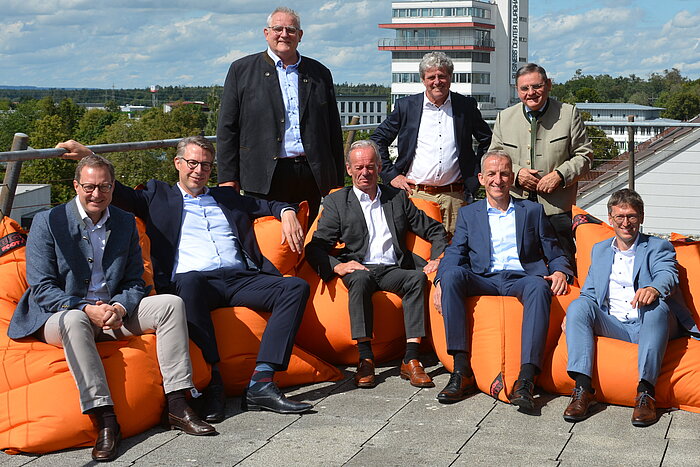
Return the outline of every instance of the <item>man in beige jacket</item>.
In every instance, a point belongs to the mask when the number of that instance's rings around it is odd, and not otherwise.
[[[553,226],[559,242],[570,262],[574,264],[575,247],[572,232],[571,207],[575,204],[578,178],[590,169],[592,161],[592,146],[586,134],[583,122],[575,107],[549,98],[552,84],[543,67],[529,62],[516,72],[516,88],[521,102],[500,112],[495,122],[490,150],[503,150],[511,156],[516,179],[511,192],[513,196],[539,202],[544,206],[545,212]]]

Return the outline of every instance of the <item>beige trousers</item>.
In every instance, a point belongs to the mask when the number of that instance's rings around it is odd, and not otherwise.
[[[443,225],[449,234],[450,238],[454,233],[456,226],[457,218],[459,209],[467,204],[464,200],[464,191],[455,191],[436,194],[430,194],[424,191],[419,190],[415,188],[411,197],[419,198],[436,202],[440,207]]]

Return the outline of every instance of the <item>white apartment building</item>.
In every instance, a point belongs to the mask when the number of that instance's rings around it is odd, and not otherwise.
[[[494,119],[498,110],[503,109],[517,102],[514,76],[517,69],[528,61],[528,0],[434,0],[430,1],[406,1],[392,2],[392,23],[379,24],[380,28],[395,30],[395,38],[380,39],[378,49],[392,52],[392,103],[398,98],[424,91],[418,72],[418,65],[424,54],[433,51],[443,51],[455,62],[451,90],[475,98],[485,118]]]
[[[336,100],[339,113],[340,113],[341,125],[346,125],[350,124],[352,117],[356,116],[360,117],[359,124],[379,124],[387,117],[387,97],[380,95],[371,96],[359,95],[336,95]]]

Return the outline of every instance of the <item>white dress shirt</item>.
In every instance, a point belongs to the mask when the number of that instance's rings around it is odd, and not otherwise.
[[[504,212],[497,208],[492,206],[487,199],[487,211],[490,230],[491,246],[491,259],[489,271],[491,272],[507,270],[520,271],[524,271],[519,258],[517,247],[515,210],[512,199],[510,201],[507,210]]]
[[[610,274],[608,296],[609,314],[615,317],[622,322],[638,318],[639,314],[638,308],[633,308],[631,302],[634,297],[635,293],[633,281],[633,274],[634,262],[639,236],[639,234],[633,244],[628,250],[621,250],[617,247],[616,238],[612,238],[612,248],[614,252],[613,262]]]
[[[377,193],[373,201],[368,195],[354,186],[353,191],[358,198],[369,234],[369,242],[367,252],[362,264],[387,264],[385,265],[397,264],[397,258],[394,249],[392,236],[388,226],[384,211],[380,201],[381,195],[381,190],[377,186]]]
[[[439,107],[429,101],[424,93],[422,112],[418,133],[416,150],[413,161],[407,173],[406,177],[420,184],[435,186],[442,186],[457,182],[461,179],[461,175],[458,158],[453,119],[453,111],[450,94],[444,103]]]
[[[95,225],[87,214],[84,208],[76,195],[75,201],[79,214],[85,223],[87,228],[88,237],[92,250],[92,256],[88,258],[91,268],[91,276],[87,294],[84,298],[94,304],[98,299],[108,304],[111,297],[107,287],[106,280],[103,268],[103,256],[106,244],[106,230],[104,226],[110,215],[108,206],[99,220]]]

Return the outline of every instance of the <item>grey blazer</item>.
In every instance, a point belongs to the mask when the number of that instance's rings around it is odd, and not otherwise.
[[[359,202],[351,187],[346,187],[325,197],[317,229],[306,248],[306,258],[324,281],[332,279],[335,274],[333,270],[337,264],[353,260],[363,263],[369,244],[369,234],[365,219]],[[408,198],[405,192],[390,186],[381,185],[381,202],[392,238],[395,252],[397,256],[398,266],[404,269],[414,269],[422,260],[411,253],[406,246],[405,235],[408,230],[431,242],[431,260],[439,257],[447,246],[446,232],[442,224],[429,217],[415,206]],[[346,245],[337,257],[328,254],[338,241]]]
[[[31,335],[44,325],[52,313],[81,307],[89,302],[85,300],[90,282],[92,265],[92,250],[84,221],[78,216],[77,199],[39,214],[34,218],[27,242],[26,252],[28,289],[18,303],[8,329],[8,337],[18,339]],[[128,314],[132,313],[146,292],[142,278],[143,263],[134,216],[110,205],[110,217],[106,223],[107,240],[102,263],[110,296],[110,303],[118,302],[124,306]]]

